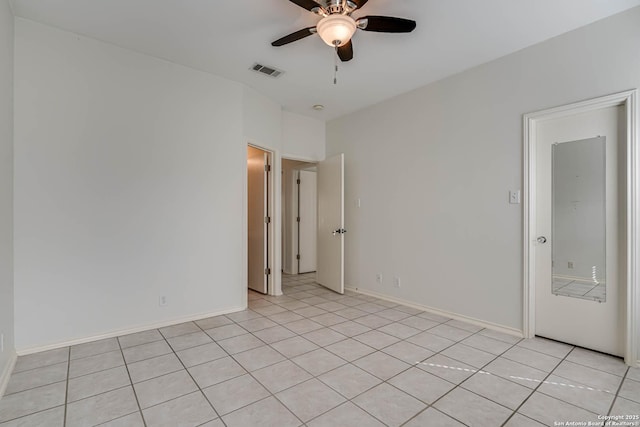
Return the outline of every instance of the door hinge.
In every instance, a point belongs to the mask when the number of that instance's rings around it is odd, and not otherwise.
[[[298,217],[296,218],[297,222],[300,222],[302,220],[300,219],[302,218]]]
[[[300,185],[301,184],[301,180],[299,179],[297,179],[297,184]]]
[[[300,260],[301,258],[299,254],[297,254],[296,257],[297,260]]]
[[[270,268],[266,268],[265,271],[265,275],[269,275],[271,274],[271,270]]]
[[[271,222],[271,218],[267,216],[266,218],[265,216],[265,223],[268,224]]]
[[[265,172],[270,172],[271,170],[271,165],[265,165]]]

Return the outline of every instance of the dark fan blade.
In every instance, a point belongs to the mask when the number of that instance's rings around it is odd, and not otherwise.
[[[320,6],[319,4],[312,0],[288,0],[295,4],[305,9],[310,11],[315,8]]]
[[[352,2],[356,4],[358,9],[360,9],[366,4],[368,0],[351,0]]]
[[[366,26],[361,30],[367,31],[391,33],[407,33],[413,31],[416,27],[416,21],[400,18],[384,16],[366,16],[358,19],[359,24],[366,19]]]
[[[353,48],[352,41],[351,39],[348,43],[342,46],[337,48],[337,53],[341,61],[345,62],[350,61],[353,57]]]
[[[310,36],[316,32],[312,31],[315,27],[309,27],[304,29],[303,29],[290,34],[279,39],[273,42],[272,41],[272,46],[278,47],[304,38]]]

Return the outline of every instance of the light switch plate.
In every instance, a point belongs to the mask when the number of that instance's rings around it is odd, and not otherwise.
[[[520,204],[521,202],[521,195],[520,190],[511,190],[509,193],[509,203],[512,204]]]

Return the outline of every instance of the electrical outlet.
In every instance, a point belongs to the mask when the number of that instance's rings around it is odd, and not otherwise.
[[[568,262],[568,267],[569,269],[573,269],[574,267],[574,263],[572,262]]]
[[[399,277],[395,277],[394,280],[394,287],[396,288],[400,288],[401,286],[401,279]]]
[[[520,204],[521,202],[521,195],[520,190],[513,190],[509,192],[509,200],[510,204]]]
[[[164,296],[159,296],[159,306],[162,307],[166,306],[167,304],[167,300],[166,296],[162,295]]]
[[[383,282],[383,275],[381,273],[377,273],[379,274],[376,274],[376,282],[380,284],[384,283]]]

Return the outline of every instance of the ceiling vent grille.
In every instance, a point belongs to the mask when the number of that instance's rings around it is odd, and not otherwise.
[[[271,77],[276,78],[284,74],[284,71],[277,69],[274,67],[267,66],[257,63],[255,63],[251,68],[251,70]]]

